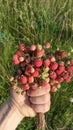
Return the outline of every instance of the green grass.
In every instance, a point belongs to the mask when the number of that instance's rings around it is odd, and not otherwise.
[[[11,60],[12,55],[16,49],[18,44],[21,42],[25,42],[24,43],[29,45],[35,43],[35,44],[39,43],[43,44],[47,41],[51,41],[53,48],[51,49],[55,50],[56,48],[65,49],[68,53],[72,51],[71,56],[73,56],[73,0],[39,0],[18,0],[20,1],[14,0],[1,0],[0,3],[0,53],[0,99],[0,104],[6,100],[9,96],[9,87],[10,89],[9,77],[14,71],[14,67],[12,63],[12,58]],[[57,92],[59,93],[51,94],[51,100],[52,100],[50,112],[46,113],[47,130],[72,130],[73,128],[73,103],[70,102],[70,98],[73,98],[73,82],[72,80],[69,84],[63,83],[61,89]],[[35,123],[36,118],[25,118],[18,127],[17,130],[24,130],[22,129],[29,130],[34,130],[36,126]]]

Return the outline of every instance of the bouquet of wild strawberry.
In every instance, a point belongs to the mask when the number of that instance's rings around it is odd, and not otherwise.
[[[10,79],[12,86],[12,87],[17,93],[21,93],[22,94],[29,89],[35,90],[35,89],[44,87],[48,86],[51,92],[56,92],[61,87],[60,83],[64,81],[66,82],[70,82],[70,81],[73,76],[73,60],[69,57],[68,57],[67,53],[63,50],[56,50],[55,52],[51,53],[50,50],[51,44],[48,42],[43,45],[43,46],[40,44],[35,45],[35,44],[30,46],[30,47],[23,44],[19,44],[18,50],[14,53],[13,58],[13,63],[17,66],[16,70],[14,74]],[[40,114],[39,115],[40,117]],[[42,129],[42,126],[41,127]]]

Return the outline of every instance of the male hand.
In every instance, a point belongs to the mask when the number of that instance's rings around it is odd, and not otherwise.
[[[23,117],[33,117],[37,114],[36,113],[42,112],[43,113],[47,112],[50,108],[50,95],[49,90],[50,92],[50,86],[47,87],[39,88],[35,90],[31,90],[31,89],[27,91],[24,95],[18,94],[13,90],[11,90],[11,97],[12,103],[15,109],[19,109],[17,110],[19,111],[22,116],[23,114]]]

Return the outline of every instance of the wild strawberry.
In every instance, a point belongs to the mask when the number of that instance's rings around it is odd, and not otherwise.
[[[57,69],[56,72],[57,76],[58,75],[62,74],[62,70]]]
[[[27,47],[26,49],[27,53],[30,53],[31,52],[30,47]]]
[[[50,48],[51,44],[48,42],[46,42],[45,46],[47,47],[45,48]]]
[[[59,84],[56,84],[56,86],[58,89],[61,88],[61,84],[57,83]]]
[[[43,62],[42,59],[37,59],[35,60],[34,61],[34,65],[37,67],[41,67]]]
[[[64,66],[65,63],[62,61],[61,60],[58,64],[60,65],[58,66]]]
[[[57,77],[56,79],[59,83],[63,82],[64,79],[61,77]]]
[[[61,51],[60,54],[60,55],[62,58],[67,57],[67,53],[65,51]]]
[[[60,50],[56,50],[55,53],[56,56],[60,56],[61,51]]]
[[[67,72],[62,74],[63,79],[67,79],[69,76],[69,74]]]
[[[40,72],[40,68],[36,68],[35,70],[39,72]]]
[[[37,83],[35,83],[31,85],[32,90],[36,90],[38,87]]]
[[[72,72],[69,74],[71,76],[69,77],[73,77],[73,72]]]
[[[19,59],[20,62],[22,62],[26,59],[22,56],[20,56]]]
[[[28,84],[25,85],[21,88],[24,90],[28,90],[30,88]]]
[[[31,75],[30,72],[25,70],[24,74],[27,76],[30,76]]]
[[[24,51],[25,49],[25,47],[23,43],[19,44],[19,49],[20,51]]]
[[[32,76],[30,76],[27,78],[28,82],[29,83],[33,83],[34,81],[34,77]]]
[[[43,82],[42,81],[40,85],[43,87],[50,87],[50,84],[44,81]]]
[[[65,69],[69,72],[73,71],[73,66],[69,66]]]
[[[38,51],[42,50],[42,45],[41,44],[37,44],[37,50],[40,50]]]
[[[70,82],[71,78],[72,77],[69,77],[65,79],[65,82],[68,82],[66,83]]]
[[[43,67],[43,71],[46,72],[47,72],[51,69],[48,67]]]
[[[55,62],[56,60],[57,59],[53,56],[50,56],[49,58],[51,62]]]
[[[43,66],[49,66],[50,64],[50,60],[49,59],[45,59],[43,64],[45,65]]]
[[[45,80],[48,84],[50,80],[50,78],[48,77],[46,77]]]
[[[20,63],[18,55],[14,54],[13,57],[13,62],[16,66],[17,65]]]
[[[43,56],[45,52],[45,50],[44,49],[40,50],[41,51],[36,50],[35,55],[39,58]]]
[[[17,51],[15,54],[19,56],[23,55],[22,54],[22,51]]]
[[[65,66],[63,65],[64,66],[60,65],[59,64],[58,69],[62,71],[62,72],[65,71]]]
[[[56,80],[54,80],[50,79],[50,85],[52,85],[52,86],[58,83],[60,83]]]
[[[11,83],[14,79],[14,77],[12,75],[10,78]]]
[[[32,44],[34,45],[31,45],[30,49],[31,51],[35,51],[36,49],[36,45]]]
[[[57,88],[53,86],[51,88],[51,92],[56,92],[57,90]]]
[[[37,70],[35,70],[32,74],[33,77],[38,77],[39,75],[39,71]]]
[[[35,70],[31,64],[30,64],[26,66],[26,72],[31,73],[33,73]]]
[[[27,82],[27,77],[23,75],[20,77],[20,81],[22,84],[26,84]]]
[[[56,62],[52,62],[50,66],[51,71],[52,70],[56,70],[58,67],[58,63]]]
[[[57,74],[53,71],[51,73],[50,71],[49,77],[54,80],[57,78]]]
[[[73,65],[73,59],[71,59],[70,62],[71,65]]]

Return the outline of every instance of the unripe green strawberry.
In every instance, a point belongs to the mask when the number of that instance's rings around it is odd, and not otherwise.
[[[42,45],[41,44],[37,44],[36,48],[38,49],[36,50],[40,50],[38,51],[42,50]]]

